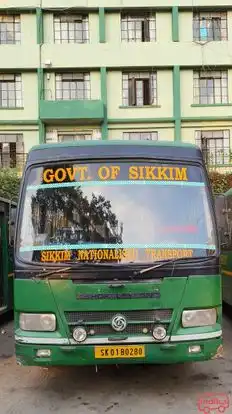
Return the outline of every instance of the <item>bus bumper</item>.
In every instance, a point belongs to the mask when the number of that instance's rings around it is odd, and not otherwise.
[[[101,359],[95,358],[94,346],[90,345],[78,345],[72,346],[66,345],[44,345],[24,344],[16,342],[16,359],[18,364],[28,366],[73,366],[102,365],[125,364],[169,364],[209,360],[213,359],[222,358],[222,338],[211,339],[193,342],[193,341],[170,343],[143,344],[145,348],[145,356],[140,358],[107,358]],[[37,354],[41,350],[46,351],[50,351],[50,356],[42,356],[38,357]]]

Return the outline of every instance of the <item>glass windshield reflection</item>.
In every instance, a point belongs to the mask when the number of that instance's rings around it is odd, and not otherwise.
[[[63,187],[61,183],[58,187],[31,189],[26,192],[26,196],[23,214],[19,249],[22,256],[28,260],[39,260],[36,251],[44,249],[85,249],[89,247],[94,248],[141,248],[140,255],[136,258],[140,261],[146,261],[142,251],[151,247],[163,248],[173,246],[194,246],[198,249],[197,255],[206,255],[207,246],[215,245],[214,230],[205,185],[183,186],[179,183],[172,185],[165,183],[156,184],[148,182],[141,185],[120,181],[110,182],[93,182],[83,183],[74,187]],[[29,185],[41,183],[41,169],[32,170]]]

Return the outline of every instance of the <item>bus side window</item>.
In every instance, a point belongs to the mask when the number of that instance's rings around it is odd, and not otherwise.
[[[228,245],[230,238],[229,236],[230,234],[228,226],[227,202],[225,195],[218,195],[215,199],[215,206],[216,218],[218,230],[220,245]]]

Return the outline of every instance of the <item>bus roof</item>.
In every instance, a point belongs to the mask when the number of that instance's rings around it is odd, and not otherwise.
[[[27,163],[57,161],[61,160],[82,159],[132,158],[154,158],[172,160],[193,160],[203,162],[201,150],[195,145],[187,143],[182,143],[170,141],[125,141],[121,140],[113,141],[96,141],[80,141],[61,143],[43,144],[32,147],[28,154]]]

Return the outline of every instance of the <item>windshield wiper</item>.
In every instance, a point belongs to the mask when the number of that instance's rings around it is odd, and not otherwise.
[[[147,267],[141,270],[137,271],[136,271],[132,274],[136,275],[140,275],[148,272],[165,266],[169,264],[181,263],[183,260],[184,264],[186,261],[192,262],[190,261],[198,262],[200,263],[209,261],[216,257],[216,256],[211,255],[213,256],[206,257],[202,257],[184,258],[179,258],[170,260],[162,261],[162,263],[159,262],[159,263],[149,267]]]
[[[116,263],[111,264],[109,263],[101,263],[95,262],[91,263],[78,263],[68,267],[61,267],[52,270],[46,271],[48,269],[44,269],[44,271],[37,274],[32,278],[37,279],[43,279],[55,275],[62,273],[70,272],[86,268],[106,268],[106,269],[126,267],[129,265],[135,265],[135,262],[126,263],[122,264]],[[134,271],[132,275],[140,275],[148,272],[165,266],[171,264],[175,265],[175,263],[188,262],[194,262],[194,263],[198,262],[200,263],[210,261],[217,256],[214,255],[207,257],[179,258],[171,260],[160,261],[153,265],[142,269],[138,271]]]
[[[67,267],[64,267],[56,269],[46,272],[42,272],[36,275],[34,278],[45,278],[51,276],[52,276],[55,274],[64,273],[81,269],[81,268],[90,267],[100,267],[113,268],[118,267],[118,264],[96,263],[78,263],[78,264]]]
[[[54,274],[57,274],[65,272],[70,270],[72,268],[70,267],[61,267],[63,268],[59,268],[52,271],[52,270],[48,272],[42,272],[38,274],[36,274],[35,278],[45,278]]]

